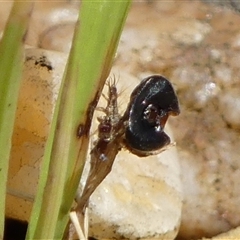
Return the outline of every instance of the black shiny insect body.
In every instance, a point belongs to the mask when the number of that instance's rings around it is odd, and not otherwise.
[[[166,146],[170,143],[170,139],[164,131],[165,124],[170,114],[171,115],[177,115],[180,113],[178,99],[170,82],[164,77],[158,75],[154,75],[144,79],[134,90],[131,95],[128,107],[125,113],[125,117],[128,121],[125,133],[125,141],[128,149],[139,156],[145,156],[150,155]]]

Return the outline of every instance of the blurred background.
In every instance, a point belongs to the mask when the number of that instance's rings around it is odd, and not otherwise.
[[[240,153],[239,141],[240,137],[240,43],[240,2],[236,0],[222,1],[181,1],[177,0],[159,1],[150,0],[133,2],[120,42],[114,65],[118,67],[119,71],[133,75],[139,79],[151,74],[161,74],[168,78],[173,84],[179,97],[181,113],[177,118],[171,118],[169,122],[177,145],[181,171],[181,177],[183,192],[183,202],[182,215],[178,239],[198,239],[202,237],[211,237],[236,227],[240,225],[240,211],[239,207],[240,197],[240,163],[239,159]],[[62,1],[60,2],[36,2],[34,9],[30,26],[26,39],[26,45],[30,48],[36,48],[49,50],[64,53],[65,60],[70,49],[74,28],[78,15],[79,1]],[[9,198],[20,196],[19,187],[15,185],[22,176],[17,176],[22,164],[19,169],[11,168],[9,178]],[[3,31],[11,6],[11,2],[2,2],[0,9],[0,35]],[[29,206],[34,197],[34,189],[37,183],[36,178],[31,184],[33,189],[28,191],[28,184],[24,185],[25,190],[24,201]],[[38,135],[40,143],[37,159],[42,156],[43,144],[46,139],[46,134]],[[28,175],[28,180],[34,178],[35,174],[32,170],[37,168],[34,161],[29,169],[21,174]],[[19,146],[14,145],[12,157],[19,158]],[[19,214],[12,211],[10,203],[8,215],[18,218]],[[31,211],[27,206],[25,212]]]

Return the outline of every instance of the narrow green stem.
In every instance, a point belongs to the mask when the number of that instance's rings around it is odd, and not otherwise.
[[[0,75],[1,73],[0,82],[0,144],[1,148],[0,155],[0,194],[1,198],[0,209],[0,239],[3,239],[5,212],[5,199],[7,179],[12,136],[16,110],[21,77],[23,62],[24,41],[33,5],[31,1],[23,2],[15,1],[12,8],[0,45]]]
[[[37,196],[35,202],[27,235],[27,239],[61,239],[69,219],[69,212],[74,199],[84,165],[88,148],[89,138],[89,133],[93,112],[96,105],[106,79],[110,71],[117,46],[127,13],[130,4],[130,0],[116,1],[103,0],[101,1],[96,1],[82,0],[79,18],[76,26],[72,48],[69,57],[68,64],[63,81],[55,111],[50,133],[44,157]]]

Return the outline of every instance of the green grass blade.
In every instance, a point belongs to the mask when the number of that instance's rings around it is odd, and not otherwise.
[[[93,111],[110,70],[122,29],[130,3],[130,1],[111,1],[107,0],[97,1],[86,1],[82,1],[79,20],[76,27],[73,43],[69,58],[68,65],[63,81],[56,108],[49,138],[45,152],[38,191],[30,223],[28,230],[27,239],[61,239],[69,218],[68,214],[71,207],[85,162],[89,140],[89,133]]]
[[[32,2],[20,2],[16,1],[13,6],[2,38],[0,44],[0,120],[0,144],[1,148],[0,155],[0,194],[1,198],[0,209],[0,239],[3,239],[5,212],[5,199],[7,178],[11,145],[11,140],[12,136],[19,89],[23,64],[24,39],[26,34],[32,7]]]

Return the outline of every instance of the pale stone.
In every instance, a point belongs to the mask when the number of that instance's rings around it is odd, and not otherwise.
[[[39,47],[45,49],[53,50],[55,51],[64,52],[68,53],[70,50],[72,42],[73,35],[75,27],[75,22],[67,22],[65,23],[59,24],[52,27],[46,30],[41,36],[39,40]]]
[[[6,216],[24,220],[29,220],[30,212],[37,187],[39,172],[39,168],[44,151],[45,142],[47,138],[52,117],[53,111],[60,85],[67,58],[65,54],[54,52],[45,51],[40,49],[32,49],[30,48],[25,51],[26,59],[24,66],[21,89],[20,91],[12,142],[8,180]]]
[[[74,26],[77,20],[78,16],[78,4],[73,3],[71,4],[67,2],[62,1],[50,2],[43,2],[39,1],[35,3],[34,11],[32,15],[30,24],[26,40],[26,44],[28,44],[37,47],[45,48],[50,50],[54,50],[63,51],[69,49],[65,47],[70,45],[73,34],[74,33],[69,31],[69,28],[63,28],[68,30],[64,36],[60,31],[63,26],[72,24]],[[51,35],[52,39],[49,39]],[[48,37],[48,39],[45,38]]]
[[[140,239],[144,238],[147,239],[174,239],[177,233],[181,217],[181,207],[182,203],[179,173],[178,160],[176,149],[172,148],[156,156],[141,158],[133,155],[126,151],[121,151],[118,155],[114,163],[112,171],[95,192],[91,198],[90,205],[90,223],[92,226],[90,230],[90,234],[102,238],[115,239],[113,238]]]

